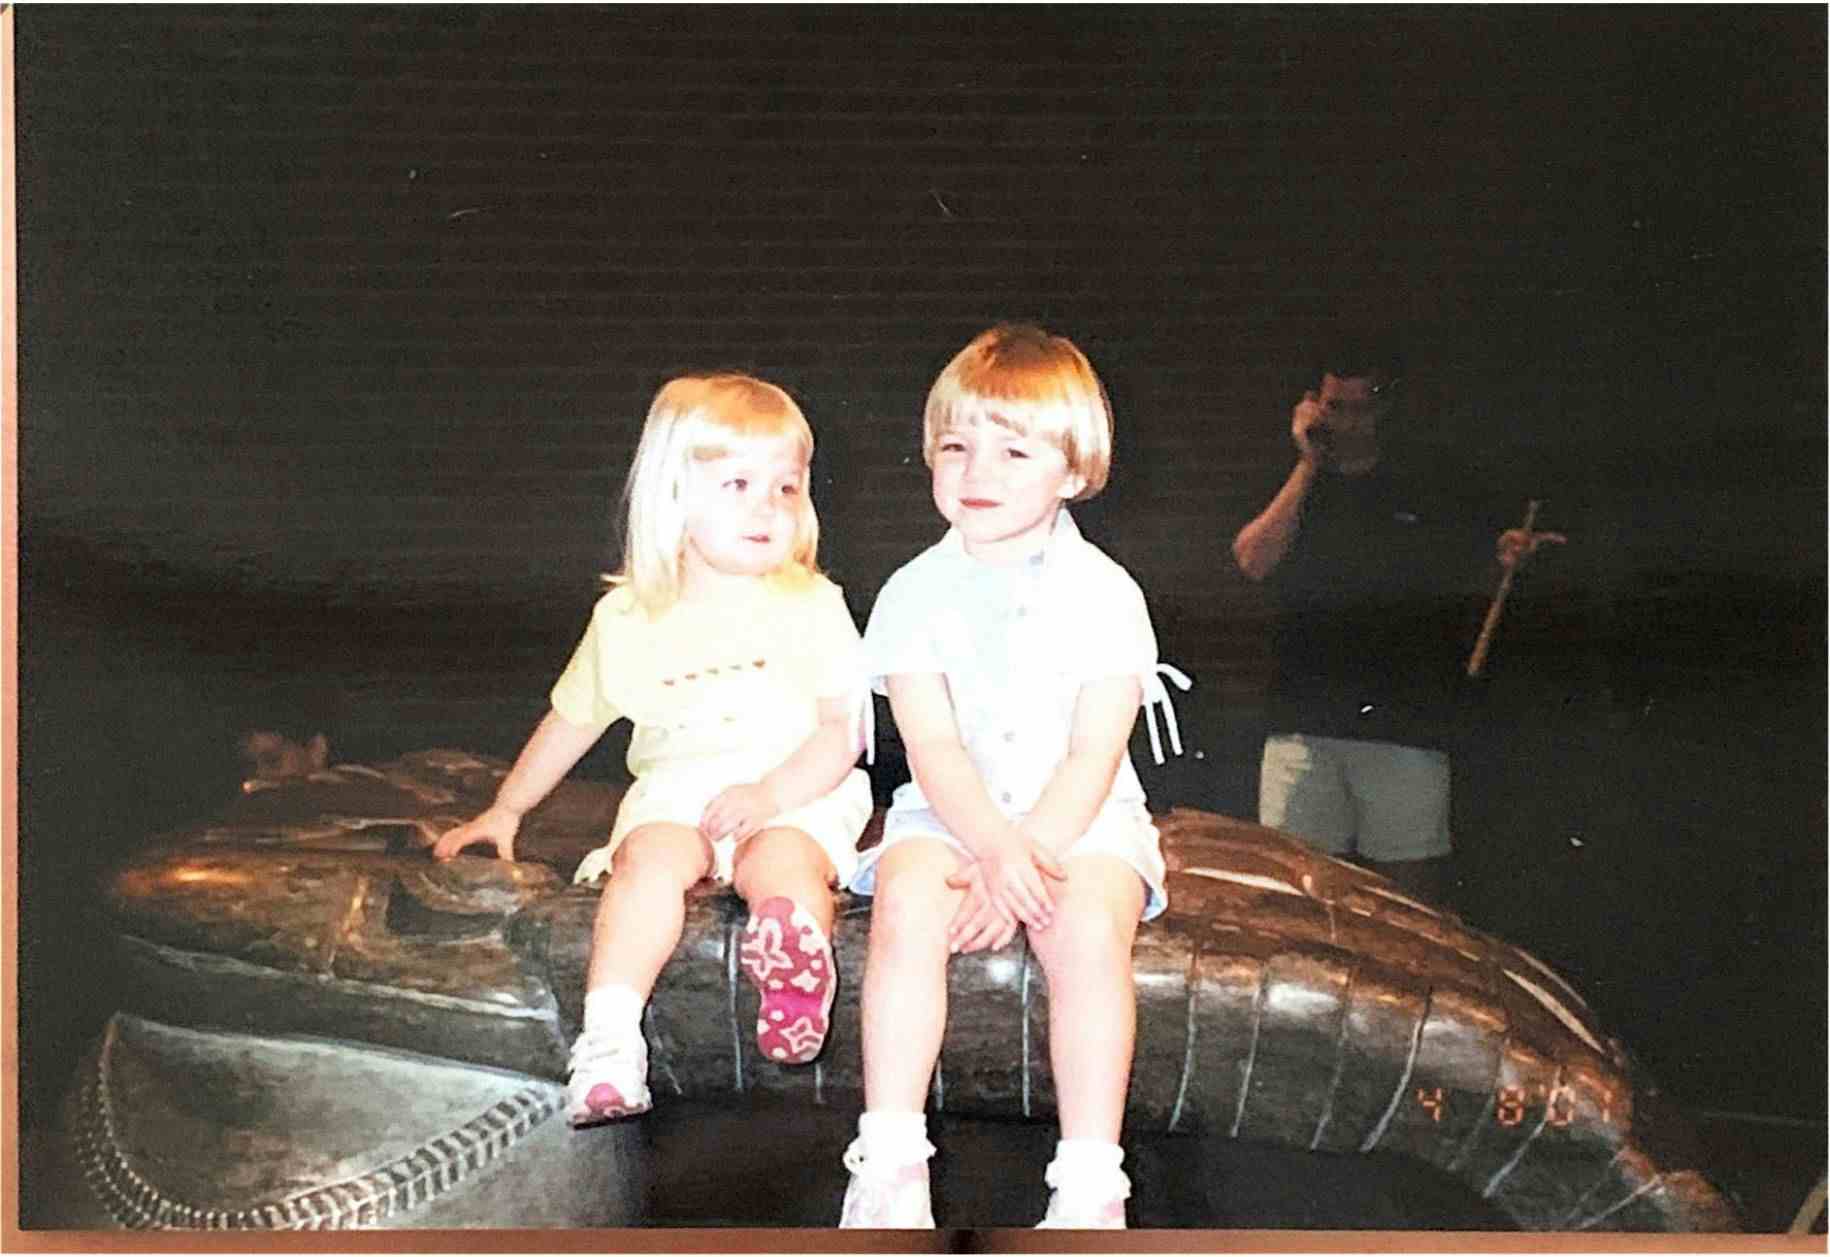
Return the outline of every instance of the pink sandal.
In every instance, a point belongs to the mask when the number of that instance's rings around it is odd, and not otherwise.
[[[785,897],[773,897],[757,907],[746,926],[739,954],[740,967],[761,995],[757,1033],[758,1048],[765,1058],[784,1064],[803,1064],[818,1056],[829,1028],[831,1008],[836,991],[836,971],[831,946],[812,916]]]

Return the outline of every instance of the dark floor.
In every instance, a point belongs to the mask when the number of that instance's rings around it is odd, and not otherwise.
[[[1134,1134],[1127,1139],[1127,1170],[1134,1183],[1128,1219],[1133,1228],[1510,1231],[1511,1221],[1450,1177],[1405,1156],[1314,1154],[1245,1141]],[[834,1224],[847,1178],[840,1156],[855,1131],[855,1116],[823,1109],[748,1107],[742,1112],[704,1103],[675,1103],[644,1119],[654,1160],[649,1213],[654,1226],[822,1227]],[[938,1149],[930,1169],[939,1226],[1032,1227],[1047,1204],[1043,1176],[1056,1133],[1045,1125],[942,1116],[930,1122],[930,1137]],[[1785,1232],[1826,1165],[1823,1124],[1780,1124],[1717,1113],[1696,1123],[1715,1178],[1751,1232]],[[760,1128],[775,1132],[766,1142],[756,1136]]]
[[[1132,1227],[1232,1229],[1512,1230],[1509,1220],[1454,1181],[1408,1158],[1332,1156],[1227,1140],[1142,1135],[1128,1140],[1127,1171],[1134,1183],[1128,1218]],[[649,1211],[655,1226],[821,1227],[834,1225],[848,1176],[840,1157],[855,1131],[855,1114],[807,1108],[739,1112],[703,1104],[674,1104],[646,1119],[654,1159]],[[1043,1178],[1057,1132],[1047,1125],[941,1116],[930,1122],[930,1138],[938,1150],[930,1166],[936,1223],[942,1227],[1028,1228],[1041,1217],[1049,1194]],[[767,1141],[756,1138],[759,1128],[778,1132]]]
[[[1755,1115],[1694,1110],[1689,1116],[1709,1158],[1712,1179],[1736,1207],[1747,1231],[1774,1233],[1789,1230],[1808,1195],[1826,1172],[1826,1124],[1781,1120]],[[1808,1229],[1819,1236],[1826,1233],[1825,1214],[1820,1210]]]

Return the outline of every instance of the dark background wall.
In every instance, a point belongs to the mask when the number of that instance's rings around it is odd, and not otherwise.
[[[816,425],[824,559],[861,621],[887,573],[938,534],[917,449],[920,403],[936,371],[968,337],[999,317],[1029,317],[1076,338],[1104,375],[1119,414],[1117,475],[1081,521],[1147,588],[1165,653],[1200,683],[1179,706],[1191,756],[1144,775],[1156,801],[1253,814],[1268,605],[1230,566],[1225,546],[1289,468],[1287,422],[1320,327],[1338,315],[1389,322],[1408,343],[1412,422],[1512,515],[1533,495],[1572,540],[1519,581],[1484,693],[1482,739],[1457,761],[1463,909],[1570,973],[1672,1089],[1700,1104],[1824,1113],[1825,33],[1821,8],[128,8],[26,6],[17,11],[21,587],[21,1006],[25,1119],[37,1117],[108,998],[90,943],[92,881],[129,842],[197,817],[234,789],[233,735],[256,725],[329,733],[338,758],[379,758],[438,743],[513,755],[613,558],[612,504],[649,396],[673,372],[735,365],[788,386]],[[620,774],[615,738],[579,771]]]

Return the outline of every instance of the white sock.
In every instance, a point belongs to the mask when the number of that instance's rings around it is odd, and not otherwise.
[[[1055,1158],[1048,1168],[1050,1184],[1072,1177],[1111,1178],[1122,1177],[1123,1148],[1118,1144],[1100,1140],[1082,1139],[1062,1139],[1057,1142]]]
[[[886,1163],[904,1165],[926,1160],[935,1151],[928,1141],[925,1112],[879,1111],[862,1112],[858,1125],[859,1136],[867,1159],[881,1157]]]
[[[588,1032],[621,1033],[640,1030],[640,1021],[645,1002],[635,989],[626,985],[606,985],[587,992],[584,1003],[583,1030]]]

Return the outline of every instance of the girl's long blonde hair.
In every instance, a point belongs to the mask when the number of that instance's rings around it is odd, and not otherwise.
[[[810,463],[815,445],[810,426],[795,401],[780,387],[741,373],[712,373],[683,376],[665,383],[652,402],[623,493],[623,556],[620,568],[604,577],[609,584],[630,586],[639,605],[652,617],[663,614],[679,599],[686,528],[685,487],[691,464],[725,456],[733,439],[788,437],[796,441],[805,463]],[[799,495],[794,539],[787,562],[771,578],[796,583],[817,574],[818,521],[806,483]]]

